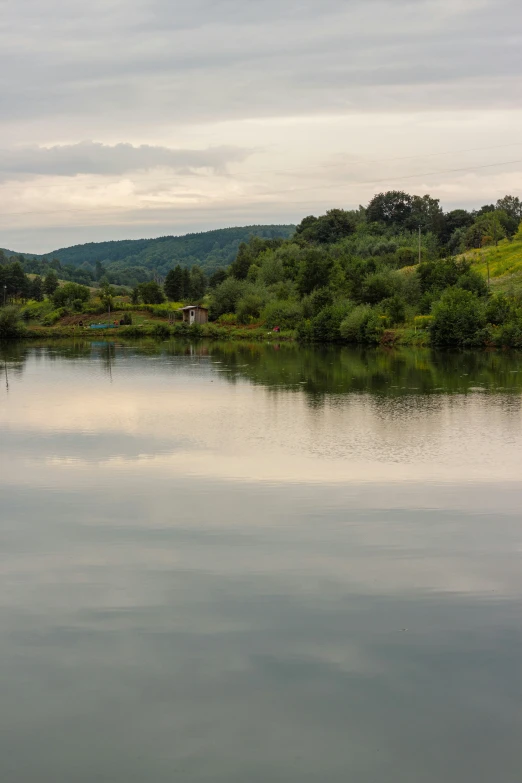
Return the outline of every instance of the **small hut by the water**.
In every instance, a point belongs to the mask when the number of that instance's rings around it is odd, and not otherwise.
[[[182,308],[183,317],[183,321],[192,324],[203,324],[208,322],[208,309],[204,307],[197,305],[191,306],[193,305]]]

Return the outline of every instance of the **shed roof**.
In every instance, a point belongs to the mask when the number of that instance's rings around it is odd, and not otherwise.
[[[205,307],[200,305],[190,305],[182,308],[180,309],[185,310],[198,309],[207,311],[209,309]]]

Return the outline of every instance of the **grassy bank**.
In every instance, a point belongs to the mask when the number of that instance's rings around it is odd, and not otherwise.
[[[480,273],[484,278],[488,280],[488,267],[491,290],[513,296],[522,294],[522,241],[512,242],[503,239],[497,246],[467,251],[462,257],[472,262],[472,269]]]
[[[146,337],[165,340],[172,337],[191,340],[208,339],[223,341],[234,340],[267,341],[273,342],[290,341],[295,340],[296,336],[295,330],[286,330],[279,332],[274,332],[261,325],[242,327],[231,325],[208,324],[191,326],[181,323],[170,323],[166,320],[158,319],[151,320],[145,318],[143,322],[109,329],[92,329],[88,326],[80,326],[76,324],[59,324],[48,327],[40,325],[30,325],[21,329],[17,336],[28,339],[61,339],[81,336],[82,339],[98,340],[107,338],[128,339],[142,338]]]

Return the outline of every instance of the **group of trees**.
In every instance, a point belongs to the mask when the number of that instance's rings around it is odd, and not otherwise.
[[[159,304],[167,300],[174,302],[190,301],[194,303],[200,302],[204,297],[210,282],[203,271],[196,265],[189,270],[178,265],[168,271],[163,284],[155,280],[140,283],[132,290],[132,302],[137,305],[141,302],[145,304]],[[222,280],[222,275],[218,275],[218,279]],[[223,272],[224,277],[227,274]]]
[[[208,284],[206,276],[202,270],[197,265],[193,266],[191,270],[182,267],[178,264],[175,268],[171,269],[167,274],[165,279],[164,288],[166,296],[169,300],[181,302],[187,300],[200,301],[205,294]]]
[[[433,342],[439,344],[470,344],[473,339],[487,341],[487,325],[504,326],[517,322],[522,345],[522,311],[519,303],[495,310],[495,321],[488,303],[492,300],[485,279],[459,253],[469,248],[490,245],[515,235],[522,218],[522,205],[517,197],[509,196],[473,212],[458,209],[445,214],[436,199],[394,191],[376,195],[365,208],[349,211],[334,209],[319,217],[307,216],[297,228],[294,236],[286,240],[253,237],[241,246],[224,279],[215,286],[210,295],[210,318],[233,317],[240,323],[263,322],[269,327],[296,328],[302,339],[325,341],[377,342],[386,328],[416,321],[430,323]],[[457,314],[450,328],[448,315],[451,311]],[[419,264],[419,226],[421,230]]]
[[[19,260],[26,273],[37,274],[44,278],[50,268],[56,271],[60,279],[91,286],[106,280],[111,285],[134,287],[153,280],[163,280],[171,268],[178,264],[185,270],[198,265],[209,277],[218,269],[227,266],[234,260],[241,242],[254,235],[266,238],[290,237],[296,227],[289,225],[275,226],[254,226],[222,229],[177,237],[169,236],[152,239],[115,241],[83,244],[53,251],[49,256],[17,256],[7,260]],[[0,265],[2,262],[2,251],[0,251]]]
[[[53,269],[49,270],[44,278],[38,275],[31,278],[25,273],[21,263],[17,260],[12,262],[0,263],[0,303],[5,304],[20,300],[25,300],[32,299],[36,301],[42,301],[45,295],[52,296],[58,287],[58,277],[56,273]]]
[[[508,196],[474,211],[459,209],[444,213],[437,199],[394,191],[375,195],[367,206],[353,210],[331,209],[325,215],[304,217],[292,236],[267,231],[264,237],[253,232],[238,244],[235,256],[227,268],[214,269],[209,278],[197,263],[189,267],[171,262],[164,274],[137,281],[132,290],[132,302],[138,306],[173,302],[208,303],[212,320],[224,319],[242,324],[259,323],[297,330],[302,340],[376,343],[386,329],[404,324],[429,324],[434,344],[460,345],[501,339],[507,344],[522,345],[522,303],[515,297],[492,297],[485,280],[461,254],[468,249],[498,244],[502,240],[522,241],[522,204],[517,196]],[[90,298],[89,288],[73,279],[58,287],[58,276],[67,281],[61,261],[23,260],[0,255],[0,304],[29,299],[41,301],[46,295],[57,307],[81,311]],[[115,294],[107,265],[97,260],[92,264],[92,276],[98,286],[102,303],[109,309]],[[34,264],[37,271],[28,276],[27,264]]]
[[[54,273],[59,279],[75,282],[86,285],[94,285],[97,279],[92,270],[83,268],[77,268],[69,264],[63,264],[56,258],[49,259],[45,257],[40,258],[32,256],[28,257],[20,254],[7,256],[4,250],[0,250],[0,267],[15,263],[18,263],[24,273],[38,276],[44,278],[50,273]]]

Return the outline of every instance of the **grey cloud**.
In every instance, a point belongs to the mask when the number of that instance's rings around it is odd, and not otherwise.
[[[173,122],[364,109],[411,108],[476,106],[518,106],[521,71],[518,40],[511,32],[522,24],[522,8],[517,0],[349,0],[286,0],[266,0],[262,4],[235,0],[195,0],[191,3],[135,0],[108,3],[92,0],[89,15],[81,15],[77,7],[33,0],[20,8],[12,4],[0,40],[0,72],[11,73],[2,86],[4,122],[62,116],[101,125],[127,121],[130,115],[138,125]],[[427,100],[421,87],[441,85],[443,89]]]
[[[145,145],[138,146],[122,143],[113,146],[89,141],[68,145],[58,145],[50,147],[29,147],[0,150],[0,179],[9,179],[16,175],[32,175],[73,176],[79,174],[110,175],[122,175],[128,172],[163,167],[185,173],[192,170],[206,168],[221,172],[225,171],[227,163],[243,161],[250,154],[249,150],[233,147],[219,147],[202,150],[178,150],[165,147]]]

